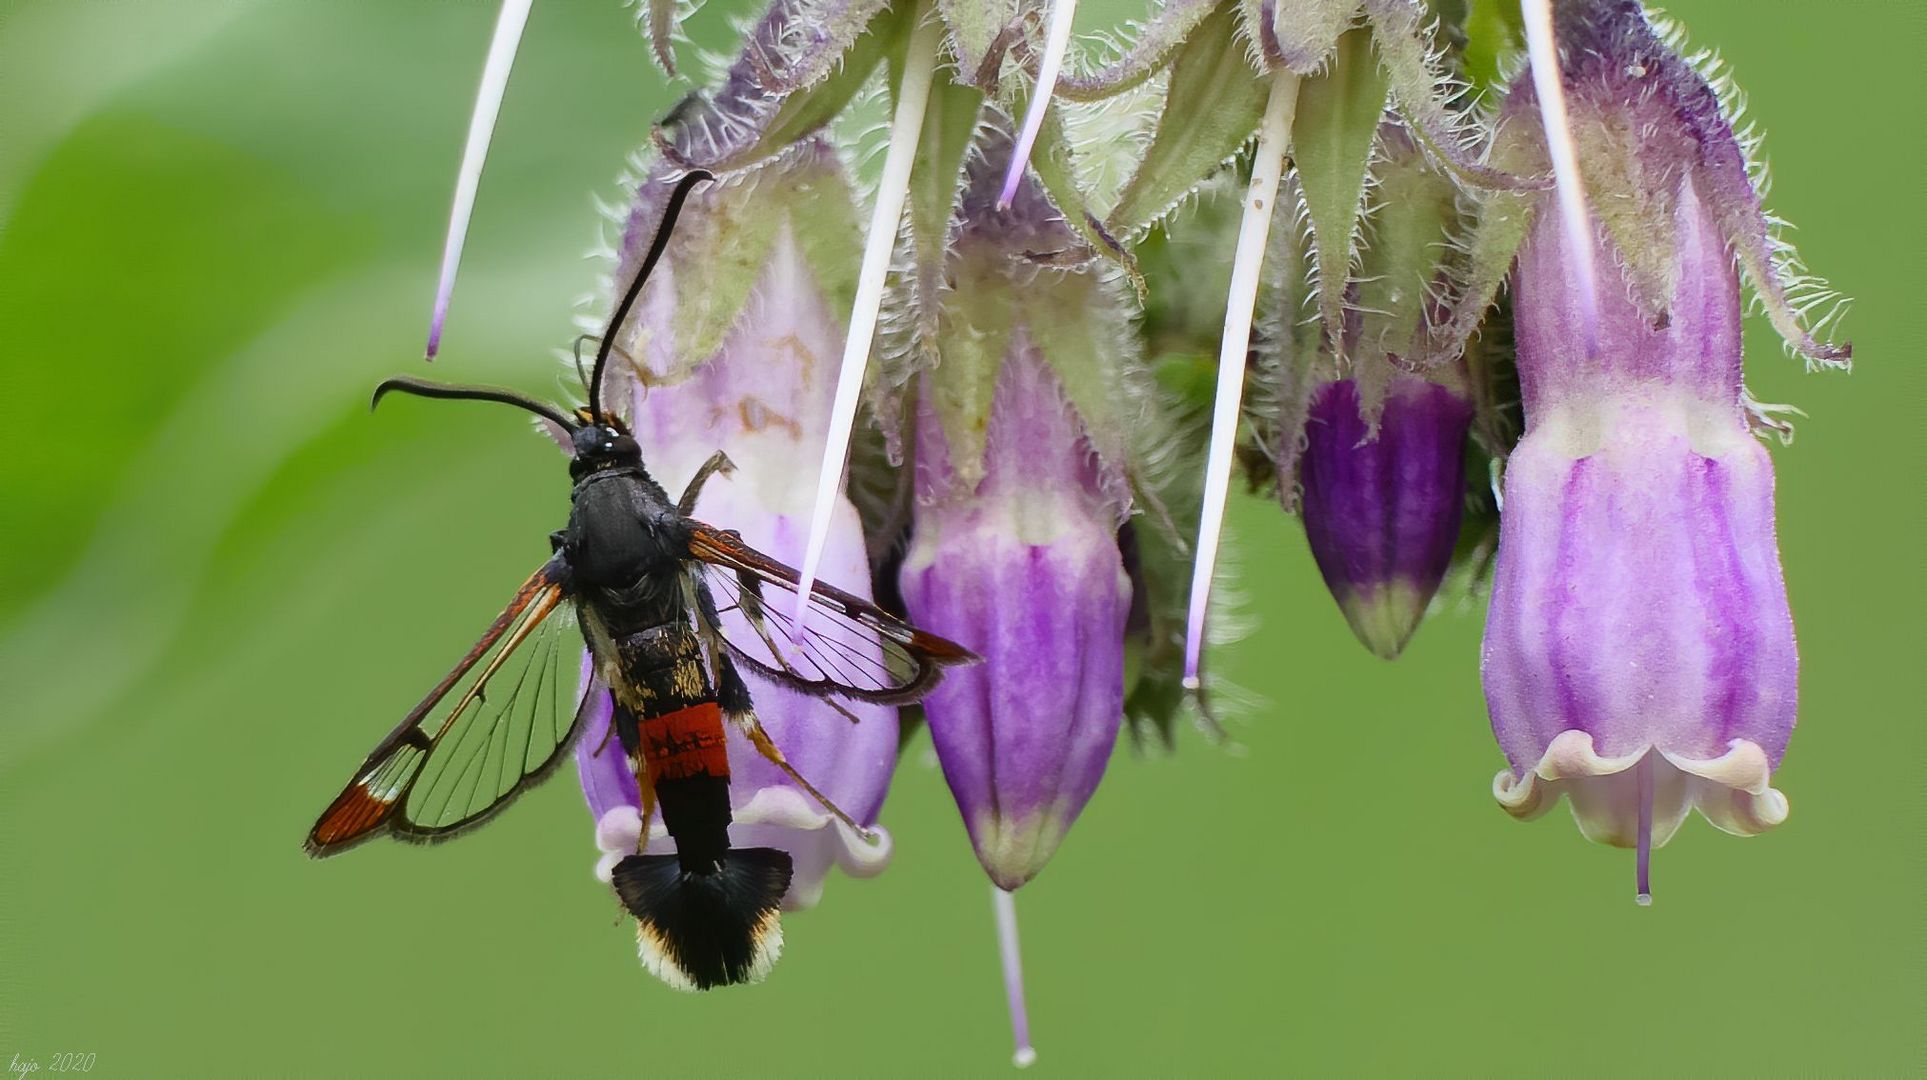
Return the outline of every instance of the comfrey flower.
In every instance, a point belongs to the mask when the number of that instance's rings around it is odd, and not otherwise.
[[[1739,268],[1745,268],[1777,326],[1815,363],[1844,364],[1848,349],[1820,344],[1801,328],[1788,295],[1788,255],[1774,246],[1744,152],[1708,82],[1660,39],[1635,1],[1562,3],[1555,26],[1540,13],[1531,79],[1515,82],[1505,105],[1500,136],[1509,154],[1543,153],[1547,131],[1562,185],[1585,195],[1561,199],[1567,213],[1529,203],[1499,207],[1494,228],[1524,226],[1511,281],[1526,432],[1506,464],[1501,538],[1484,647],[1483,678],[1495,733],[1511,765],[1493,783],[1499,803],[1519,818],[1535,816],[1567,794],[1583,833],[1594,840],[1637,849],[1638,898],[1649,901],[1648,859],[1694,807],[1728,833],[1755,834],[1785,820],[1789,803],[1770,783],[1796,720],[1797,653],[1775,537],[1772,462],[1752,430],[1761,415],[1742,385]]]
[[[820,441],[829,409],[831,358],[841,346],[840,302],[847,297],[853,211],[835,156],[819,143],[804,143],[756,174],[712,187],[691,199],[665,259],[641,297],[638,316],[617,347],[627,360],[611,378],[612,395],[628,401],[629,421],[652,471],[675,489],[723,447],[735,468],[705,485],[694,515],[740,531],[747,543],[781,560],[797,557],[807,503],[793,477],[794,464]],[[759,679],[747,672],[762,725],[795,767],[831,799],[867,826],[877,818],[896,761],[898,729],[894,708],[857,702],[839,709]],[[732,844],[789,851],[795,870],[784,906],[793,910],[817,903],[832,864],[860,877],[878,873],[890,858],[887,833],[867,842],[831,816],[730,729]],[[602,857],[597,873],[606,880],[617,859],[638,852],[639,794],[629,763],[609,734],[607,705],[592,715],[577,748],[577,761]],[[861,523],[848,501],[839,504],[826,568],[838,584],[867,598],[870,570]],[[670,170],[658,168],[640,183],[621,254],[625,274],[660,216]],[[646,847],[651,853],[673,849],[658,820]]]
[[[1133,593],[1116,538],[1130,507],[1115,394],[1128,351],[1106,323],[1117,319],[1116,297],[1090,270],[1037,265],[1025,252],[1071,252],[1077,241],[1032,182],[1021,185],[1008,209],[995,209],[1009,140],[993,130],[970,167],[972,179],[949,273],[960,287],[945,299],[937,365],[916,377],[915,449],[917,506],[900,584],[911,620],[939,634],[977,644],[986,663],[948,678],[924,703],[934,743],[982,864],[998,886],[1015,890],[1040,872],[1098,784],[1115,743],[1123,715],[1125,626]]]
[[[939,633],[982,644],[986,663],[948,678],[923,703],[934,744],[982,865],[995,883],[1008,891],[1031,881],[1053,854],[1102,777],[1123,720],[1124,630],[1133,591],[1116,542],[1121,506],[1059,381],[1027,331],[1019,328],[1010,337],[995,383],[981,459],[982,479],[973,484],[959,478],[936,406],[919,406],[917,456],[919,507],[913,540],[901,572],[901,587],[911,618]],[[924,389],[942,393],[931,375]]]
[[[1318,315],[1329,337],[1341,335],[1349,273],[1357,253],[1357,229],[1370,174],[1372,138],[1389,106],[1411,126],[1430,152],[1472,182],[1510,186],[1524,182],[1484,166],[1467,144],[1462,115],[1447,107],[1455,89],[1438,74],[1423,7],[1411,0],[1321,0],[1309,3],[1214,4],[1196,1],[1167,4],[1109,70],[1090,80],[1070,80],[1064,92],[1095,96],[1132,87],[1169,64],[1162,115],[1143,160],[1106,225],[1123,237],[1160,218],[1256,134],[1225,306],[1189,604],[1184,670],[1187,685],[1199,687],[1206,617],[1239,433],[1254,318],[1288,150],[1317,251]]]
[[[1301,514],[1314,558],[1326,583],[1359,640],[1380,657],[1395,658],[1411,638],[1453,558],[1465,497],[1465,445],[1474,410],[1468,398],[1439,383],[1406,374],[1392,379],[1374,432],[1363,419],[1358,384],[1350,378],[1324,384],[1312,397],[1300,462]]]
[[[1466,495],[1465,460],[1475,407],[1464,362],[1427,355],[1457,223],[1456,188],[1426,161],[1404,126],[1387,122],[1377,136],[1373,204],[1362,221],[1357,269],[1349,273],[1338,333],[1327,333],[1309,277],[1315,276],[1306,245],[1311,236],[1294,222],[1279,229],[1268,260],[1275,283],[1261,329],[1261,348],[1277,384],[1264,389],[1276,398],[1274,449],[1279,493],[1288,508],[1297,507],[1320,572],[1358,639],[1381,658],[1395,658],[1415,632],[1454,557]],[[1293,182],[1278,215],[1310,216]]]
[[[1020,185],[1009,205],[997,208],[1010,139],[993,126],[978,143],[948,273],[958,287],[944,298],[934,368],[914,348],[902,359],[913,367],[916,497],[912,539],[898,578],[907,612],[921,627],[975,645],[985,663],[952,674],[923,701],[932,741],[980,862],[999,890],[1016,890],[1040,873],[1096,789],[1117,741],[1124,713],[1126,628],[1134,591],[1117,538],[1129,509],[1119,397],[1132,353],[1118,332],[1119,298],[1080,255],[1078,241],[1032,180]],[[1028,1050],[1020,1002],[1012,1000],[1021,1060]],[[1000,899],[1000,929],[1015,935],[1007,899]],[[1015,993],[1015,942],[1007,940],[1007,973]]]

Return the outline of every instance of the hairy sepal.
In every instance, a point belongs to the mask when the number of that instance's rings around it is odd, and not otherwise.
[[[1309,212],[1318,269],[1319,313],[1331,342],[1341,342],[1346,291],[1357,252],[1357,236],[1374,136],[1378,129],[1387,98],[1387,79],[1373,52],[1370,31],[1360,28],[1342,34],[1324,71],[1302,81],[1292,140],[1295,168]]]
[[[1246,46],[1239,40],[1237,15],[1226,5],[1204,18],[1174,58],[1161,114],[1146,154],[1104,224],[1110,235],[1130,239],[1163,218],[1217,169],[1234,158],[1256,130],[1263,114],[1269,84],[1247,63]]]

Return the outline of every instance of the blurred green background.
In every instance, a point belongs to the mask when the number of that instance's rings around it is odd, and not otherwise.
[[[986,886],[926,747],[911,747],[884,813],[899,855],[877,881],[834,880],[821,907],[788,920],[788,953],[766,986],[701,997],[677,995],[648,978],[592,869],[590,822],[566,773],[478,836],[429,850],[381,842],[324,864],[301,855],[303,832],[351,768],[542,555],[567,506],[561,462],[499,409],[409,408],[370,418],[366,391],[384,374],[417,370],[447,202],[494,3],[9,0],[0,7],[0,544],[0,1059],[93,1051],[98,1074],[999,1074],[1010,1058]],[[1319,581],[1296,523],[1261,502],[1236,506],[1236,557],[1261,625],[1217,660],[1256,700],[1229,755],[1185,730],[1173,759],[1124,750],[1054,865],[1019,897],[1039,1070],[1064,1074],[1902,1074],[1923,1064],[1921,590],[1921,65],[1927,34],[1918,6],[1680,0],[1670,10],[1731,61],[1769,135],[1776,210],[1799,224],[1804,255],[1851,296],[1854,375],[1805,377],[1756,319],[1748,359],[1758,396],[1807,408],[1796,447],[1777,452],[1784,557],[1804,649],[1803,721],[1778,782],[1796,810],[1778,832],[1742,841],[1694,820],[1655,858],[1656,906],[1633,906],[1631,854],[1586,844],[1564,812],[1521,826],[1493,807],[1487,785],[1500,764],[1478,691],[1476,607],[1434,619],[1395,666],[1356,646]],[[553,392],[573,301],[594,287],[592,193],[619,200],[612,178],[678,89],[651,67],[629,10],[588,0],[537,5],[495,143],[438,376]],[[733,3],[715,2],[695,20],[699,38],[720,47]]]

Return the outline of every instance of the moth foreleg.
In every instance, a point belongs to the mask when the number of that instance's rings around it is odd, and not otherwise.
[[[686,517],[693,512],[702,488],[713,475],[719,472],[726,474],[733,473],[735,466],[724,451],[718,450],[701,466],[689,482],[678,501],[677,507],[680,514]]]

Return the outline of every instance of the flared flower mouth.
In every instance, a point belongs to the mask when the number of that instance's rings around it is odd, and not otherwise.
[[[1669,752],[1650,744],[1620,756],[1600,756],[1590,733],[1569,729],[1555,737],[1537,763],[1519,772],[1500,770],[1491,790],[1502,808],[1519,820],[1530,820],[1547,812],[1565,795],[1582,834],[1593,841],[1640,852],[1639,899],[1644,904],[1652,897],[1645,864],[1651,849],[1666,845],[1690,811],[1696,809],[1714,826],[1733,835],[1754,836],[1785,822],[1790,809],[1786,796],[1771,786],[1771,765],[1763,748],[1748,739],[1731,739],[1726,752],[1710,759]]]
[[[1634,768],[1650,755],[1654,755],[1652,847],[1662,846],[1670,840],[1689,810],[1696,809],[1717,828],[1735,835],[1758,835],[1786,821],[1790,805],[1785,795],[1773,787],[1766,753],[1755,743],[1742,739],[1732,740],[1726,753],[1711,759],[1668,752],[1649,746],[1623,756],[1608,757],[1597,754],[1591,734],[1571,729],[1557,736],[1537,764],[1519,774],[1502,769],[1493,780],[1493,794],[1505,811],[1524,821],[1550,810],[1562,794],[1571,796],[1573,816],[1588,839],[1618,847],[1637,846],[1639,799]]]
[[[782,903],[786,911],[806,910],[820,901],[829,866],[834,865],[853,878],[874,877],[888,867],[894,852],[893,838],[881,825],[869,826],[876,839],[866,840],[800,792],[787,787],[768,787],[758,790],[747,803],[732,810],[731,842],[736,847],[775,847],[789,852],[796,867],[791,889]],[[626,856],[642,852],[660,855],[676,849],[659,816],[653,821],[646,848],[639,845],[640,815],[638,807],[623,803],[604,812],[595,824],[595,843],[602,854],[594,868],[597,879],[610,883],[615,864]]]

